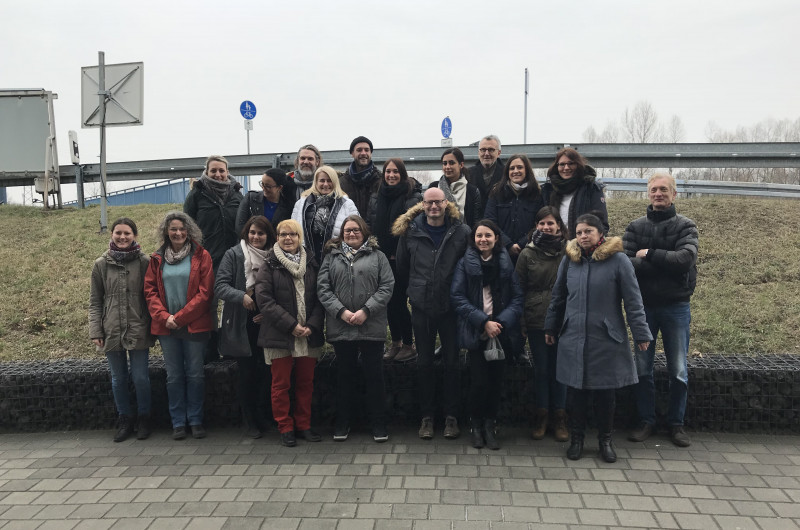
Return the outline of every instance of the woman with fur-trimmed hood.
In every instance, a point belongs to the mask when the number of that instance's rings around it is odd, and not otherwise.
[[[333,345],[338,364],[337,393],[337,416],[334,432],[334,441],[343,441],[347,439],[351,425],[350,418],[355,399],[357,364],[360,353],[366,385],[366,401],[374,440],[380,443],[388,440],[384,407],[385,395],[382,358],[387,326],[387,305],[392,296],[395,280],[387,258],[378,248],[377,239],[372,236],[364,220],[359,215],[350,215],[341,224],[340,236],[326,243],[326,255],[320,268],[318,280],[318,295],[327,315],[327,341]]]
[[[576,238],[567,244],[566,254],[559,268],[544,326],[547,344],[553,344],[558,335],[557,380],[573,389],[571,443],[566,456],[574,460],[581,458],[586,424],[586,407],[591,398],[594,403],[601,457],[607,462],[617,461],[611,440],[615,403],[615,390],[638,382],[635,363],[629,342],[622,310],[622,301],[633,337],[640,351],[646,349],[652,339],[646,320],[640,292],[633,267],[623,250],[622,241],[619,237],[604,238],[602,219],[591,213],[580,216],[576,223]]]

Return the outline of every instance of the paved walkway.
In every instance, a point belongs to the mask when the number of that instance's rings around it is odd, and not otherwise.
[[[111,431],[0,435],[0,528],[171,529],[261,528],[280,529],[462,529],[617,528],[779,529],[800,527],[800,437],[695,434],[693,447],[679,451],[660,435],[641,445],[618,441],[619,460],[615,465],[600,462],[593,442],[583,460],[572,462],[563,457],[566,445],[549,440],[534,442],[522,431],[504,432],[501,451],[476,450],[467,446],[467,439],[421,442],[411,428],[393,433],[389,444],[377,445],[365,434],[355,433],[345,442],[299,443],[295,449],[279,447],[276,433],[259,440],[244,439],[237,431],[210,432],[208,439],[173,442],[166,431],[156,432],[150,440],[113,444]]]

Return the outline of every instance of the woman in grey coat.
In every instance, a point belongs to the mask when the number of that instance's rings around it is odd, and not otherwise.
[[[259,439],[268,429],[271,416],[267,400],[267,383],[270,379],[262,349],[257,343],[262,317],[255,301],[255,282],[258,271],[265,262],[268,251],[276,242],[275,230],[265,216],[252,216],[242,227],[240,243],[227,250],[217,271],[215,283],[215,296],[224,301],[219,337],[219,348],[222,355],[235,357],[238,367],[238,387],[237,392],[244,423],[246,436]]]
[[[616,456],[611,439],[615,405],[615,390],[638,382],[634,358],[629,344],[621,305],[623,301],[631,332],[639,350],[645,350],[653,339],[646,321],[640,292],[632,265],[623,251],[622,240],[617,237],[604,238],[603,234],[604,226],[599,216],[592,214],[583,214],[576,221],[576,238],[568,243],[565,256],[559,268],[545,322],[545,337],[547,344],[553,345],[558,334],[557,380],[573,389],[571,442],[566,454],[569,459],[578,460],[582,455],[586,418],[586,409],[591,396],[597,421],[600,456],[607,462],[616,462]]]
[[[334,429],[334,441],[346,441],[350,428],[350,415],[354,400],[354,392],[358,358],[360,352],[366,386],[366,400],[374,441],[381,443],[388,440],[384,407],[385,395],[382,358],[387,326],[387,306],[392,295],[395,280],[387,258],[377,247],[377,240],[372,237],[364,220],[359,215],[350,215],[341,224],[341,237],[332,239],[326,246],[327,253],[320,269],[318,280],[318,296],[327,313],[327,340],[334,346],[338,367],[337,396],[337,417]]]

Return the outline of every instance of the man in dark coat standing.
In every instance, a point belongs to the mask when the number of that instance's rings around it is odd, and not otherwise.
[[[640,424],[629,434],[629,440],[639,442],[646,440],[655,431],[655,390],[653,372],[656,336],[661,331],[669,376],[669,391],[667,421],[672,442],[678,447],[687,447],[692,443],[683,426],[688,390],[688,377],[687,362],[691,316],[690,309],[690,298],[694,291],[697,273],[698,231],[694,221],[677,213],[673,202],[677,194],[675,179],[667,172],[657,172],[648,180],[648,197],[650,201],[646,216],[634,220],[626,229],[624,237],[624,249],[634,265],[643,300],[647,322],[654,339],[647,350],[635,352],[639,383],[634,387]]]
[[[397,275],[406,286],[412,310],[412,324],[418,352],[417,364],[422,421],[418,436],[423,439],[432,439],[434,435],[433,417],[435,412],[436,374],[433,362],[437,332],[441,342],[444,368],[443,402],[442,406],[445,417],[444,438],[457,438],[460,433],[456,419],[460,401],[460,377],[459,350],[457,342],[457,317],[450,303],[450,288],[457,263],[465,253],[471,233],[470,228],[461,222],[457,206],[446,199],[443,191],[437,188],[430,188],[423,194],[423,202],[413,207],[395,221],[391,232],[399,238],[396,256]]]
[[[501,143],[498,136],[491,134],[481,139],[479,143],[478,150],[479,159],[475,166],[470,168],[467,179],[469,183],[474,185],[479,189],[481,196],[481,209],[478,219],[482,218],[492,187],[500,181],[503,175],[503,162],[499,159],[501,152]]]
[[[372,158],[373,144],[369,139],[360,135],[351,142],[349,151],[354,160],[347,170],[340,175],[340,184],[342,189],[355,204],[360,214],[369,225],[367,215],[370,198],[377,191],[381,181],[381,172],[373,165]]]

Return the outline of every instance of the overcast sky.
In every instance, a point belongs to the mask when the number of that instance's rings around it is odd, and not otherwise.
[[[108,161],[245,154],[247,141],[238,105],[247,98],[259,108],[251,136],[251,153],[293,152],[303,143],[314,143],[323,150],[346,149],[353,137],[364,134],[378,147],[438,146],[442,118],[451,116],[455,145],[468,144],[491,132],[499,135],[504,144],[523,143],[523,69],[530,69],[528,143],[578,143],[590,124],[599,130],[641,99],[650,101],[663,120],[677,114],[686,126],[686,141],[707,141],[704,132],[710,121],[725,129],[752,125],[763,119],[800,118],[800,40],[797,29],[800,5],[796,0],[752,1],[607,1],[537,2],[408,0],[399,2],[326,1],[284,2],[139,0],[135,2],[80,0],[69,2],[3,2],[2,14],[0,88],[45,88],[59,94],[55,106],[60,164],[69,164],[67,130],[78,130],[82,163],[98,161],[99,131],[80,128],[80,68],[97,64],[97,51],[105,51],[106,64],[144,61],[144,126],[109,129]]]

